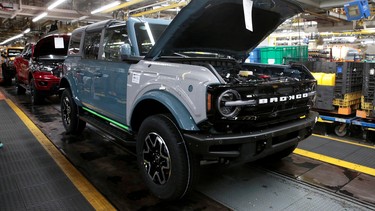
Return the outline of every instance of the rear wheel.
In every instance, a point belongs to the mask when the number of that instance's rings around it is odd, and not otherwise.
[[[86,122],[79,119],[78,111],[78,107],[74,101],[72,97],[71,91],[67,88],[63,92],[61,96],[61,115],[63,124],[68,134],[78,135],[79,134],[83,131],[86,125]]]
[[[166,115],[159,114],[146,118],[140,128],[137,140],[137,160],[141,174],[151,192],[160,199],[169,200],[173,200],[181,198],[192,188],[197,172],[199,166],[188,152],[183,139],[177,127],[171,118]]]
[[[30,82],[30,89],[31,99],[31,103],[34,105],[41,104],[44,100],[44,96],[39,92],[41,91],[36,90],[35,84],[35,80],[32,78]]]
[[[10,86],[12,84],[12,80],[11,75],[9,68],[5,65],[5,63],[2,64],[2,69],[3,79],[4,81],[3,82],[5,86]]]

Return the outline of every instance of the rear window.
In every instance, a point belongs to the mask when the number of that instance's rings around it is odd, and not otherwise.
[[[8,56],[9,57],[15,57],[21,54],[21,53],[23,49],[8,49],[8,54],[7,52]]]
[[[85,36],[85,40],[83,45],[84,53],[84,58],[87,59],[98,59],[98,55],[100,44],[101,35],[101,31],[96,31],[98,32],[88,32]]]

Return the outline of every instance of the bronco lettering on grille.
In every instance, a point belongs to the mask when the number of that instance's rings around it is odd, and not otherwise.
[[[301,93],[303,94],[291,95],[278,97],[266,98],[262,98],[258,100],[258,104],[267,104],[281,102],[285,102],[287,101],[301,99],[306,98],[310,95],[307,93]]]

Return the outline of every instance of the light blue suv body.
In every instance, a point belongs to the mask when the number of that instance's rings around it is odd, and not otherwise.
[[[138,164],[142,175],[151,192],[162,199],[177,199],[183,197],[192,187],[197,178],[200,161],[249,162],[265,157],[279,159],[292,153],[299,141],[309,136],[317,119],[317,113],[309,111],[314,102],[316,81],[307,68],[300,64],[284,65],[245,64],[248,53],[284,21],[303,10],[294,2],[283,0],[249,1],[237,0],[193,0],[171,21],[136,18],[130,18],[126,21],[109,20],[77,29],[72,34],[67,58],[64,63],[64,75],[59,86],[64,89],[61,100],[61,110],[63,123],[68,133],[75,134],[81,133],[87,122],[127,143],[136,145]],[[252,27],[247,27],[251,23]]]

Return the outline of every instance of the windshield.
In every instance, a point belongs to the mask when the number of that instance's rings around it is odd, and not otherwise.
[[[8,49],[8,57],[15,57],[19,55],[22,51],[22,49]]]
[[[147,22],[143,23],[136,23],[135,26],[136,37],[138,45],[139,52],[141,56],[145,56],[150,50],[154,45],[164,31],[167,27],[167,25],[159,24],[151,24]]]

